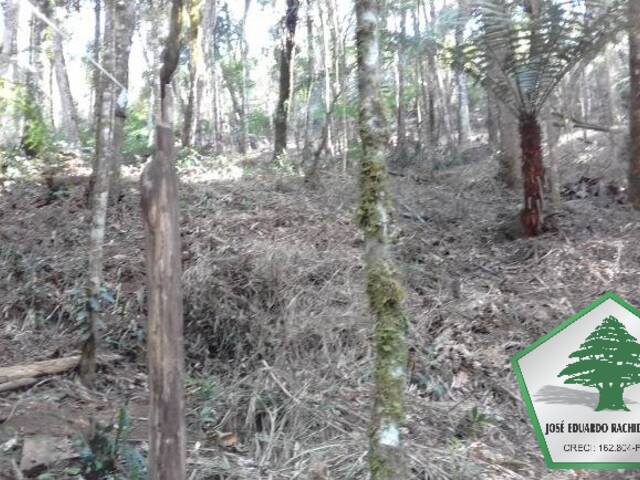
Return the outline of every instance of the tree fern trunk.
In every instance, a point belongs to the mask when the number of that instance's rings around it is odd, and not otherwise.
[[[523,112],[520,116],[519,123],[521,139],[523,188],[524,192],[524,205],[521,214],[521,222],[524,234],[529,237],[535,236],[540,233],[543,219],[543,194],[544,174],[541,130],[536,114]]]

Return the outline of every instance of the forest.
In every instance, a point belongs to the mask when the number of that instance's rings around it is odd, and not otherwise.
[[[0,480],[146,480],[347,480],[544,480],[640,479],[632,470],[548,469],[510,363],[513,356],[608,291],[640,307],[640,0],[0,0]],[[624,408],[640,402],[630,386],[620,398],[599,404]],[[609,328],[627,331],[612,318],[597,335]]]

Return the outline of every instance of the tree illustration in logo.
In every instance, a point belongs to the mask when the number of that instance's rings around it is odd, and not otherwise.
[[[578,350],[568,356],[577,360],[564,368],[557,376],[568,376],[564,383],[582,385],[597,388],[599,392],[599,401],[595,411],[608,410],[629,410],[623,401],[623,392],[626,387],[640,383],[640,345],[633,336],[629,334],[624,325],[613,316],[609,316],[587,337]]]

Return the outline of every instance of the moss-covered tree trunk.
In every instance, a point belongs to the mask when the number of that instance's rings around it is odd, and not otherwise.
[[[630,99],[629,104],[631,152],[628,177],[629,183],[629,197],[632,204],[636,209],[640,209],[640,2],[636,1],[629,1],[629,37],[630,83]]]
[[[406,336],[408,323],[402,307],[403,291],[397,279],[392,259],[388,248],[390,199],[386,187],[386,144],[387,134],[381,98],[379,71],[379,41],[378,37],[379,7],[377,0],[356,0],[357,32],[358,80],[360,100],[359,125],[362,149],[360,180],[361,197],[356,217],[365,237],[365,251],[367,292],[371,310],[375,318],[374,338],[376,355],[375,364],[375,389],[373,413],[370,428],[369,463],[372,480],[408,479],[406,465],[400,438],[400,429],[405,419],[404,402],[407,356]]]
[[[519,121],[522,156],[522,169],[524,200],[524,205],[521,214],[521,221],[523,232],[526,236],[531,237],[538,235],[541,230],[543,218],[543,196],[544,174],[541,130],[536,114],[522,112]]]
[[[284,21],[284,30],[280,52],[279,77],[279,96],[274,118],[274,152],[273,157],[275,161],[284,154],[286,150],[288,123],[288,104],[290,100],[291,92],[291,62],[295,44],[295,34],[298,18],[299,0],[287,0],[287,9]]]

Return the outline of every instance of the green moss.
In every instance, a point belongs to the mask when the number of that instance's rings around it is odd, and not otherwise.
[[[389,453],[390,447],[380,447],[378,437],[382,419],[401,425],[405,418],[404,401],[405,379],[405,371],[407,360],[407,352],[405,339],[408,327],[408,322],[402,310],[401,303],[404,297],[404,292],[390,263],[382,261],[369,267],[367,274],[367,289],[370,305],[376,317],[375,331],[374,335],[376,352],[375,376],[376,388],[374,414],[379,420],[373,422],[369,433],[370,437],[369,463],[373,479],[392,479],[397,471],[398,466],[394,464],[395,455]]]
[[[386,208],[390,207],[388,200],[385,195],[386,171],[386,167],[383,159],[378,159],[378,161],[369,161],[363,162],[360,178],[361,184],[361,191],[360,202],[356,212],[356,220],[358,224],[364,231],[366,235],[374,236],[379,234],[382,224],[382,220],[377,206],[380,199],[384,202]]]

